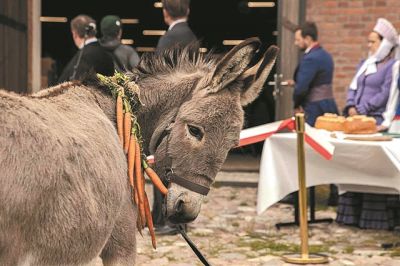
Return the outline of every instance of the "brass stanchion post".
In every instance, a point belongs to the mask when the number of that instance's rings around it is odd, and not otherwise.
[[[299,215],[301,248],[301,254],[287,254],[283,255],[283,260],[290,263],[301,264],[313,264],[328,263],[328,257],[324,255],[318,254],[309,254],[308,245],[308,226],[307,203],[307,194],[305,174],[305,156],[304,141],[305,123],[304,114],[296,114],[296,118],[297,148],[298,171],[299,191],[299,197],[298,201],[300,210]]]

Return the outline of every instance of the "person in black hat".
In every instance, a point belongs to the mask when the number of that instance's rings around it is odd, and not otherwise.
[[[139,64],[140,59],[137,53],[131,46],[125,45],[121,43],[122,29],[122,24],[121,19],[117,16],[112,15],[108,15],[103,18],[100,24],[101,28],[102,37],[100,41],[101,45],[113,54],[114,64],[115,69],[121,72],[129,70],[130,71]]]
[[[114,68],[112,56],[103,48],[99,44],[96,37],[96,21],[92,18],[86,15],[79,15],[71,20],[71,30],[73,39],[75,44],[79,50],[69,62],[58,79],[58,83],[73,80],[79,80],[85,77],[86,74],[92,71],[98,73],[109,76],[114,74]]]

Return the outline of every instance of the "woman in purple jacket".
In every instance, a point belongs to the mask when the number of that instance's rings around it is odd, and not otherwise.
[[[386,106],[390,92],[390,87],[392,80],[392,67],[395,61],[391,57],[392,52],[398,45],[398,36],[397,32],[391,23],[385,19],[379,18],[373,31],[368,36],[369,57],[365,61],[361,62],[349,88],[346,106],[344,111],[345,115],[350,116],[361,114],[374,117],[379,125],[383,122],[383,118],[382,113],[385,112]],[[352,225],[367,229],[393,229],[393,227],[400,224],[400,212],[399,207],[395,208],[399,203],[398,196],[379,194],[348,192],[339,197],[339,202],[336,221],[341,224]]]

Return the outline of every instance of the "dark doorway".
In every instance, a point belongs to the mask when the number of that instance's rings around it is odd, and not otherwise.
[[[160,36],[143,36],[143,30],[166,30],[162,15],[162,9],[154,6],[155,1],[141,0],[134,1],[128,0],[101,1],[87,0],[83,1],[79,0],[62,1],[42,0],[42,16],[55,17],[67,17],[68,23],[42,23],[42,56],[52,58],[56,63],[55,75],[59,74],[68,61],[77,50],[73,43],[69,27],[69,21],[74,17],[79,14],[86,14],[92,16],[98,23],[104,15],[114,14],[124,18],[132,18],[140,20],[138,24],[124,24],[123,31],[123,38],[134,40],[133,47],[155,47]],[[250,37],[256,36],[261,39],[265,47],[277,43],[277,6],[276,1],[267,1],[274,6],[265,8],[248,8],[248,1],[238,0],[192,0],[189,23],[197,37],[202,41],[202,46],[208,50],[212,49],[217,53],[224,53],[234,46],[223,45],[223,40],[240,40]],[[274,115],[274,103],[271,87],[266,85],[265,89],[257,100],[246,108],[246,127],[253,126],[273,121]],[[234,152],[243,153],[251,152],[260,153],[260,144],[244,148]]]

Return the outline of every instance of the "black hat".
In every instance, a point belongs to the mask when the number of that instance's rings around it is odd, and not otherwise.
[[[110,36],[114,37],[117,36],[121,28],[122,24],[121,20],[118,16],[112,15],[108,15],[103,18],[100,25],[101,27],[101,31],[103,36]]]

